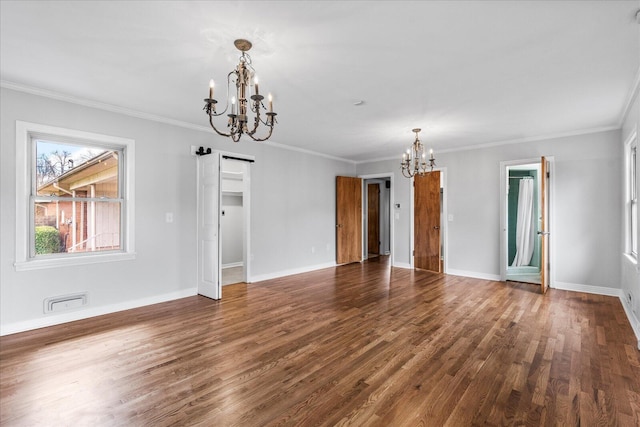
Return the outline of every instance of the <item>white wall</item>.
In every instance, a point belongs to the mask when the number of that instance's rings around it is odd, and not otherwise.
[[[309,269],[335,263],[335,175],[354,175],[356,167],[350,163],[260,144],[244,141],[235,144],[206,130],[190,129],[2,88],[0,100],[0,185],[0,333],[4,334],[195,294],[196,275],[196,158],[190,155],[190,145],[203,146],[255,156],[256,163],[251,166],[251,227],[252,273],[255,278],[281,275],[293,271]],[[13,266],[15,259],[15,143],[15,120],[25,121],[135,139],[136,149],[136,260],[122,262],[16,272]],[[44,298],[88,290],[90,304],[82,310],[59,315],[43,315]],[[165,223],[165,212],[173,212],[174,223]]]
[[[222,194],[222,208],[221,221],[220,225],[221,229],[221,256],[222,267],[232,264],[243,263],[243,199],[242,194],[230,195]]]
[[[608,131],[516,144],[493,146],[472,150],[436,154],[438,166],[447,167],[447,212],[455,219],[448,223],[448,271],[473,276],[499,279],[500,273],[500,161],[537,158],[543,155],[555,158],[555,227],[552,231],[555,267],[555,274],[552,278],[556,286],[567,288],[581,288],[616,293],[620,286],[619,251],[620,244],[621,208],[620,170],[622,163],[622,151],[620,147],[620,131]],[[410,214],[409,209],[411,180],[401,176],[398,159],[357,164],[357,173],[363,175],[392,170],[395,174],[394,179],[395,203],[400,203],[399,219],[395,220],[395,262],[403,267],[410,263]]]
[[[252,205],[251,223],[252,257],[251,265],[253,280],[261,280],[280,275],[302,271],[310,266],[322,267],[335,264],[335,188],[337,175],[354,176],[356,167],[352,164],[289,150],[268,147],[264,144],[257,145],[256,162],[252,167],[251,201]]]

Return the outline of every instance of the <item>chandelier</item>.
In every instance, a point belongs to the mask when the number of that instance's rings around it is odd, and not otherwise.
[[[410,148],[407,149],[406,153],[403,153],[401,164],[402,168],[402,172],[405,177],[410,178],[416,175],[424,175],[427,171],[427,166],[432,170],[436,166],[432,148],[430,151],[430,156],[427,163],[426,155],[424,152],[424,147],[418,138],[418,134],[421,130],[420,128],[416,128],[411,131],[415,133],[415,140]]]
[[[251,64],[251,59],[247,52],[252,48],[252,43],[244,39],[238,39],[234,41],[235,47],[242,52],[238,66],[227,75],[227,97],[225,109],[218,113],[216,109],[217,100],[213,98],[214,94],[214,81],[210,80],[209,97],[204,99],[205,105],[203,109],[209,117],[210,125],[217,134],[227,137],[231,137],[234,142],[238,142],[244,133],[255,141],[265,141],[271,136],[277,113],[273,113],[273,100],[271,94],[268,95],[268,111],[262,102],[264,98],[259,92],[258,78]],[[226,133],[218,130],[214,124],[214,117],[220,116],[229,112],[227,126],[228,130]],[[255,135],[261,123],[268,127],[268,134],[261,139]],[[235,84],[235,95],[230,98],[232,84]],[[253,123],[249,124],[249,113],[253,113]],[[261,116],[262,111],[266,117]]]

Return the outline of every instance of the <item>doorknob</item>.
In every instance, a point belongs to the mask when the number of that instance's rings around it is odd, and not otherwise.
[[[342,228],[342,224],[338,224],[337,223],[336,228]]]
[[[550,233],[551,232],[539,231],[536,233],[539,235],[549,235]]]
[[[433,229],[436,230],[440,229],[440,227],[438,226],[434,226]]]

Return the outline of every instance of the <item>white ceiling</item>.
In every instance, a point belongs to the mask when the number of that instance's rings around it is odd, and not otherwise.
[[[237,63],[239,53],[232,44],[235,38],[247,38],[255,44],[250,54],[260,79],[261,92],[272,92],[279,122],[270,141],[356,161],[400,156],[413,139],[412,128],[422,127],[421,140],[437,153],[474,145],[517,141],[617,127],[638,76],[640,60],[640,27],[635,18],[640,1],[130,1],[4,1],[0,1],[0,69],[3,86],[33,88],[200,126],[209,126],[202,108],[211,77],[221,84]],[[240,144],[253,144],[245,136]],[[212,141],[222,138],[212,133]]]

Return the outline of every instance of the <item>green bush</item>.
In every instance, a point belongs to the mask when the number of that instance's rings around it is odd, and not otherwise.
[[[49,226],[35,226],[35,244],[36,254],[43,254],[58,253],[60,245],[60,236],[59,232],[55,227]]]

